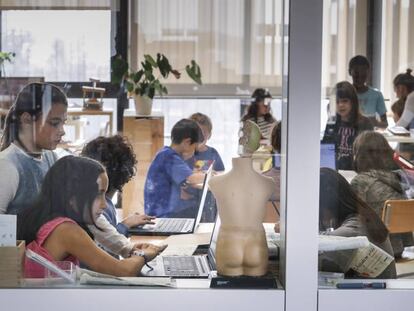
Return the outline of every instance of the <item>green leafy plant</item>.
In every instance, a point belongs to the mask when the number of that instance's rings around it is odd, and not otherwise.
[[[141,67],[136,71],[130,71],[127,63],[121,58],[114,58],[112,65],[112,83],[124,83],[125,88],[129,93],[143,96],[145,95],[152,99],[157,94],[161,96],[169,93],[168,92],[167,87],[160,81],[163,79],[167,79],[171,73],[176,79],[179,79],[181,75],[180,71],[173,68],[165,55],[158,53],[155,60],[151,55],[144,55],[144,61],[141,62]],[[195,82],[200,85],[202,85],[200,66],[193,60],[191,60],[190,64],[185,66],[185,70],[188,76]]]
[[[2,70],[4,74],[4,71],[5,73],[4,66],[5,62],[11,62],[14,57],[15,57],[15,53],[13,52],[0,52],[0,70]]]

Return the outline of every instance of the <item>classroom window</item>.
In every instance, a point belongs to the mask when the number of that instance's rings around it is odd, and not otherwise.
[[[71,81],[76,82],[89,81],[89,77],[95,77],[103,81],[110,81],[110,60],[111,44],[110,40],[111,22],[111,10],[2,10],[1,12],[1,41],[2,51],[16,52],[16,56],[13,62],[5,64],[5,75],[13,77],[44,77],[46,81]]]
[[[131,64],[136,67],[142,59],[144,54],[164,53],[177,68],[181,68],[193,58],[201,65],[204,85],[196,88],[191,84],[189,78],[183,77],[178,81],[173,79],[169,80],[170,86],[169,91],[170,95],[214,96],[238,96],[249,95],[257,87],[269,88],[273,95],[281,95],[282,73],[282,0],[245,1],[241,0],[221,1],[155,0],[144,0],[133,3],[131,14],[132,23],[131,34]]]

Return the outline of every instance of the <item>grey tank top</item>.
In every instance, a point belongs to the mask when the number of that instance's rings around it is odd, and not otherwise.
[[[18,187],[15,196],[8,206],[6,213],[9,214],[16,214],[21,212],[35,202],[40,191],[43,180],[47,172],[56,161],[56,155],[51,151],[43,151],[41,158],[37,159],[27,155],[26,153],[15,145],[11,144],[4,152],[8,150],[5,154],[4,159],[9,161],[17,170],[19,178]]]

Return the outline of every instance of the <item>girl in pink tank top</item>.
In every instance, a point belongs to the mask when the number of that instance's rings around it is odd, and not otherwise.
[[[57,161],[46,174],[41,191],[35,203],[18,215],[18,238],[26,241],[27,248],[39,254],[52,262],[61,261],[69,261],[77,264],[80,260],[91,269],[99,272],[119,276],[136,276],[146,261],[150,261],[161,251],[165,248],[152,245],[143,245],[139,248],[144,252],[139,256],[132,256],[128,259],[118,260],[106,253],[94,243],[93,236],[87,228],[91,225],[95,225],[95,221],[102,213],[106,206],[105,194],[108,187],[108,178],[104,168],[99,162],[85,157],[66,156]],[[27,259],[26,264],[26,277],[44,277],[44,269]]]
[[[52,262],[56,263],[55,259],[51,256],[49,252],[43,246],[44,243],[57,226],[65,222],[76,223],[72,219],[64,217],[57,217],[41,226],[37,234],[36,240],[32,241],[25,247],[40,255]],[[45,270],[42,266],[26,257],[25,260],[25,278],[43,278],[45,274]],[[80,265],[78,259],[72,256],[68,256],[62,260],[72,262],[76,265]]]

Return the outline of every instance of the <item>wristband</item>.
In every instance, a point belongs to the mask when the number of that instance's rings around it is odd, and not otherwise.
[[[132,255],[139,256],[141,256],[144,260],[144,264],[147,264],[148,261],[144,250],[137,250],[133,251]]]
[[[131,254],[137,256],[141,256],[144,260],[144,265],[148,267],[149,271],[152,271],[153,269],[153,267],[148,264],[147,256],[146,255],[144,250],[136,250]]]

